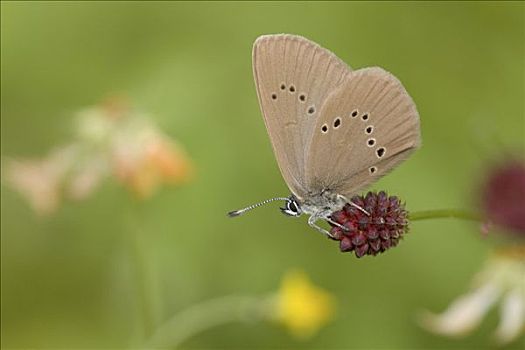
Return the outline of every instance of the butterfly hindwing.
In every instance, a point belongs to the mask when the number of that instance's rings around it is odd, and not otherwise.
[[[326,99],[320,111],[320,117],[317,119],[311,143],[308,147],[308,157],[306,161],[306,182],[308,189],[314,192],[329,189],[335,192],[349,197],[369,185],[388,172],[409,156],[420,144],[419,116],[413,101],[399,81],[391,74],[380,68],[363,68],[348,74],[345,79]]]

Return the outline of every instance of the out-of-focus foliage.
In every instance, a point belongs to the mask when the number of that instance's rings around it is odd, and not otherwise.
[[[352,67],[380,66],[398,76],[415,101],[421,116],[423,147],[408,161],[374,186],[406,200],[407,210],[476,206],[471,200],[483,164],[504,149],[525,150],[524,96],[525,8],[522,3],[490,2],[455,3],[373,2],[368,3],[302,2],[1,2],[1,133],[2,161],[13,157],[42,158],[54,147],[70,142],[75,112],[113,94],[126,95],[131,106],[150,115],[153,124],[183,145],[197,169],[192,181],[181,187],[162,187],[155,195],[140,203],[124,189],[106,182],[86,200],[68,202],[52,217],[37,217],[20,194],[3,185],[1,200],[2,347],[122,348],[134,343],[140,325],[137,279],[129,239],[139,226],[142,246],[147,252],[151,280],[145,281],[155,301],[151,306],[151,324],[158,324],[190,305],[225,294],[259,295],[275,289],[285,271],[298,267],[337,299],[337,317],[307,341],[299,341],[272,323],[229,324],[207,331],[183,344],[188,348],[457,348],[487,348],[499,317],[491,311],[480,326],[467,338],[451,339],[431,334],[416,326],[415,317],[419,309],[440,310],[467,288],[472,275],[481,268],[494,238],[481,239],[476,224],[448,220],[415,222],[399,246],[379,256],[360,259],[336,251],[334,244],[306,225],[305,219],[284,218],[276,207],[268,206],[236,219],[227,219],[225,212],[271,196],[289,194],[275,162],[258,105],[251,71],[251,46],[257,35],[283,32],[301,34],[332,50]],[[522,348],[523,337],[508,348]]]

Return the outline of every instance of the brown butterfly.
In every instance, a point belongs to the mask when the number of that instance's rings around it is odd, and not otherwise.
[[[407,158],[421,143],[419,116],[413,101],[397,78],[381,68],[376,67],[353,70],[331,52],[300,36],[287,34],[261,36],[255,41],[253,49],[253,71],[259,100],[265,123],[281,173],[292,193],[288,198],[278,197],[229,213],[232,218],[273,200],[285,200],[285,207],[281,209],[284,214],[291,216],[310,215],[308,224],[329,236],[328,231],[316,225],[316,220],[323,219],[339,227],[329,216],[347,203],[359,207],[348,199],[383,176]]]

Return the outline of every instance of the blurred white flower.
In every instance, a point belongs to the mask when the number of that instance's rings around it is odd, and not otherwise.
[[[104,156],[94,154],[83,162],[78,159],[78,164],[76,164],[70,172],[69,178],[67,182],[65,190],[66,194],[70,199],[77,200],[82,200],[87,198],[90,194],[94,192],[101,182],[109,173],[107,161]]]
[[[174,140],[167,136],[153,124],[150,116],[138,113],[130,108],[122,99],[111,98],[96,106],[77,112],[75,138],[70,144],[57,148],[44,158],[35,160],[15,159],[8,161],[3,176],[7,185],[19,192],[27,199],[34,210],[40,214],[51,214],[57,209],[63,199],[83,200],[94,192],[102,180],[112,176],[140,198],[150,197],[161,184],[179,184],[191,178],[192,167],[187,156]]]
[[[525,332],[525,247],[515,247],[502,250],[489,259],[484,268],[474,279],[474,287],[472,291],[458,298],[441,314],[433,314],[427,311],[421,315],[420,324],[429,331],[446,336],[464,336],[477,327],[492,306],[500,302],[500,321],[494,336],[497,343],[502,344],[507,344],[515,340]]]

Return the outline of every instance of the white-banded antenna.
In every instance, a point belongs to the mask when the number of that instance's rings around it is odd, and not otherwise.
[[[234,217],[239,216],[243,214],[248,211],[249,211],[258,207],[277,200],[289,201],[290,199],[289,198],[281,197],[277,197],[275,198],[267,199],[267,200],[251,205],[245,208],[233,211],[230,211],[228,214],[229,217]]]

